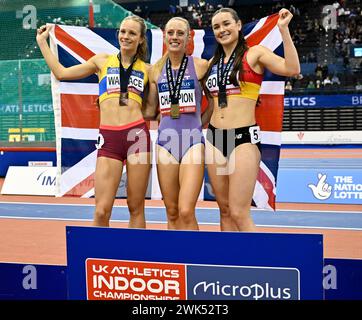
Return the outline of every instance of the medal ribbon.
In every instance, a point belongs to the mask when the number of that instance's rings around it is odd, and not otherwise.
[[[121,59],[121,54],[120,52],[117,56],[119,61],[120,66],[119,67],[120,88],[120,100],[122,95],[123,94],[128,93],[128,87],[129,81],[133,67],[134,64],[136,60],[136,56],[134,57],[132,62],[125,72],[125,70],[122,64]]]
[[[219,89],[218,101],[219,107],[223,108],[227,106],[226,89],[226,85],[230,69],[234,62],[236,54],[235,50],[234,50],[228,61],[226,65],[225,70],[223,70],[224,60],[224,53],[222,53],[217,67],[217,82]]]
[[[166,66],[166,71],[168,84],[170,95],[171,100],[171,104],[177,104],[179,103],[181,87],[182,82],[186,69],[188,61],[186,55],[184,55],[180,68],[178,72],[176,80],[176,84],[174,84],[174,80],[173,78],[170,59],[167,59]]]

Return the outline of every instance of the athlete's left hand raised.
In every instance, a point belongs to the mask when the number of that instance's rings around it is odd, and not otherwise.
[[[277,24],[280,29],[282,29],[287,28],[293,16],[291,12],[288,10],[284,8],[279,11],[279,18]]]

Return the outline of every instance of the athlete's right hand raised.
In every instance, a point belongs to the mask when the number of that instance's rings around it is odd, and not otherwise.
[[[38,43],[41,41],[46,41],[49,35],[49,32],[51,28],[51,25],[44,25],[37,29],[37,32],[36,39]]]

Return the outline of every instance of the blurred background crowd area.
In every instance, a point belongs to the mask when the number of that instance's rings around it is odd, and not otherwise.
[[[130,1],[93,0],[95,27],[106,28],[118,28],[121,18],[132,13],[140,16],[147,20],[149,28],[164,27],[169,18],[176,15],[186,18],[194,29],[203,29],[210,28],[211,18],[214,12],[221,7],[233,7],[238,13],[243,22],[247,23],[278,11],[283,7],[288,8],[294,15],[290,28],[294,42],[298,50],[302,67],[301,75],[286,82],[286,92],[329,90],[337,89],[361,90],[360,74],[362,67],[362,16],[360,0],[319,1],[315,0],[307,1],[275,1],[271,0],[257,1],[230,0],[226,1],[199,0],[181,1]],[[0,25],[2,37],[0,55],[0,60],[29,59],[41,58],[41,54],[36,45],[33,28],[25,25],[23,21],[27,11],[23,1],[10,1],[2,0],[0,4]],[[81,26],[89,26],[88,15],[89,0],[62,1],[58,0],[47,1],[35,0],[29,5],[36,8],[37,26],[47,23]],[[322,10],[327,6],[335,8],[336,18],[335,25],[332,20],[330,26],[323,25],[326,14]]]
[[[237,11],[244,24],[277,12],[284,7],[290,10],[295,15],[290,25],[292,37],[297,48],[301,64],[301,73],[297,76],[285,80],[285,95],[326,95],[362,92],[361,74],[362,70],[362,16],[360,0],[333,0],[287,1],[265,0],[254,1],[244,0],[173,0],[169,1],[157,0],[136,1],[106,0],[93,0],[92,5],[94,16],[94,24],[90,26],[89,16],[90,0],[34,0],[27,2],[16,0],[0,0],[0,29],[1,34],[0,53],[0,141],[17,141],[24,138],[16,133],[19,128],[45,128],[44,131],[35,132],[32,139],[43,141],[55,141],[55,133],[51,93],[50,72],[42,57],[35,40],[36,28],[46,23],[103,28],[117,28],[124,17],[134,14],[141,16],[147,21],[148,28],[164,28],[166,22],[173,16],[182,16],[189,21],[193,29],[204,29],[211,28],[211,19],[214,12],[221,7],[232,7]]]
[[[343,88],[347,91],[362,90],[361,76],[362,64],[362,14],[359,0],[341,1],[320,1],[314,0],[306,1],[202,1],[189,1],[187,6],[170,4],[168,8],[160,6],[154,10],[147,4],[132,3],[124,4],[124,7],[141,16],[151,23],[163,28],[168,19],[175,15],[185,17],[194,29],[203,29],[210,28],[212,15],[218,9],[222,7],[232,7],[237,11],[242,21],[246,23],[277,12],[282,8],[290,9],[294,17],[290,26],[292,37],[297,48],[302,66],[302,73],[297,77],[286,80],[286,95],[290,92],[298,93],[339,90]],[[330,27],[325,19],[328,12],[323,13],[323,8],[327,6],[335,11],[336,17],[335,26],[331,20]]]

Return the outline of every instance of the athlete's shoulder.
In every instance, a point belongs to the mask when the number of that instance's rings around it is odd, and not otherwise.
[[[259,56],[263,54],[268,51],[270,51],[269,49],[261,45],[255,45],[247,49],[248,55],[254,55]]]
[[[207,60],[196,57],[195,56],[194,61],[195,69],[197,73],[198,79],[202,79],[206,73],[208,69],[208,62]]]
[[[148,63],[145,63],[145,67],[147,72],[149,73],[152,69],[152,65]]]
[[[214,56],[212,57],[207,61],[208,63],[208,67],[210,67],[213,63],[214,65]]]
[[[98,61],[108,59],[110,55],[105,53],[98,53],[100,54],[96,54],[89,59],[90,60],[94,61]]]
[[[144,66],[148,65],[148,63],[143,60],[144,59],[138,58],[136,59],[137,63],[138,63]]]
[[[156,65],[148,65],[148,71],[147,71],[150,83],[151,82],[157,82],[158,75],[158,71]]]
[[[192,58],[194,59],[195,66],[196,65],[203,68],[208,67],[208,61],[205,59],[200,58],[196,57]]]
[[[109,54],[104,53],[100,53],[95,55],[88,60],[89,61],[93,63],[97,66],[98,70],[101,70],[105,64],[108,60],[110,56]]]

